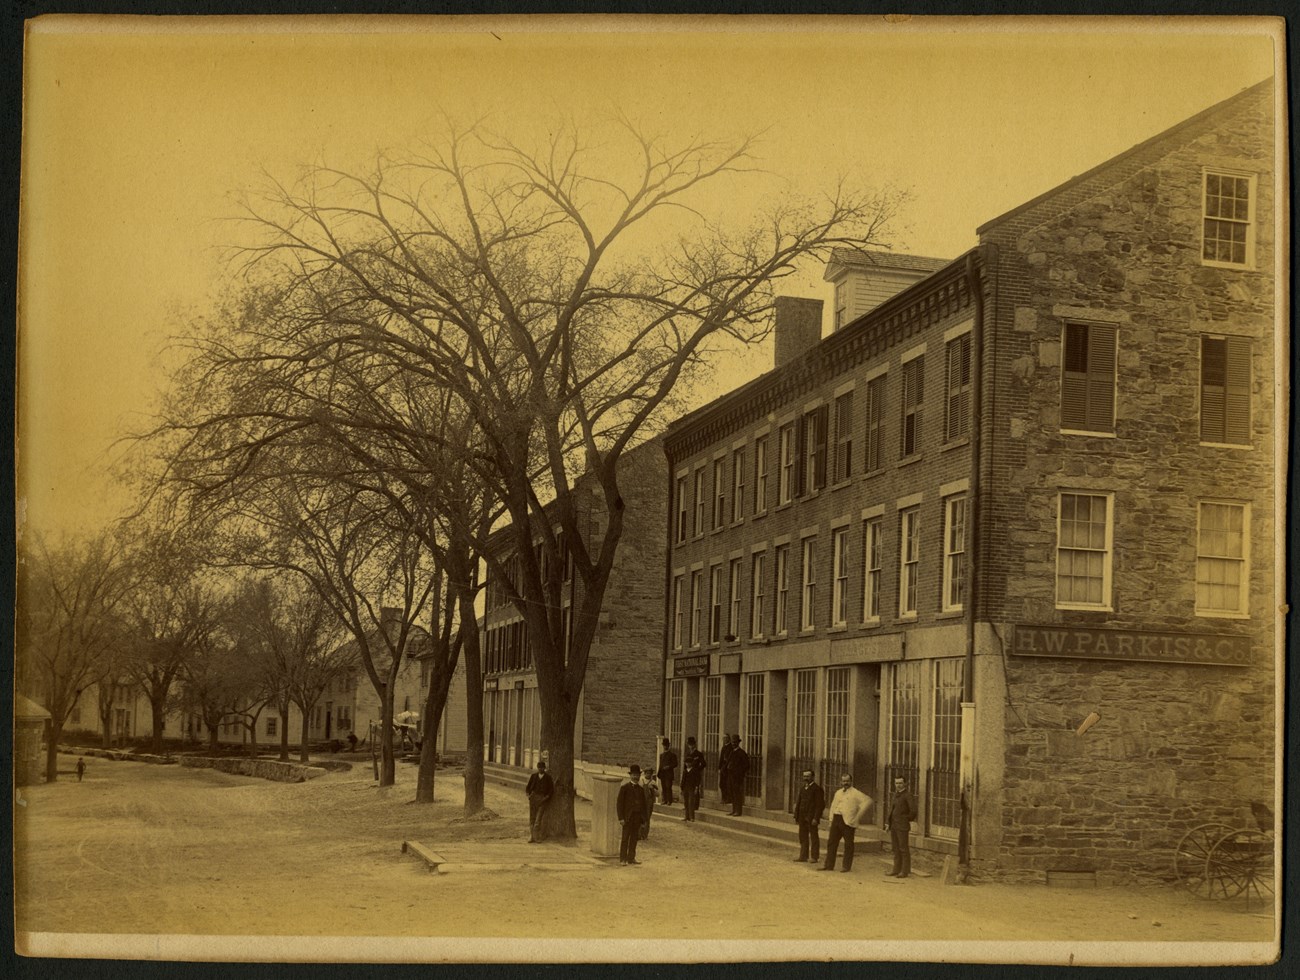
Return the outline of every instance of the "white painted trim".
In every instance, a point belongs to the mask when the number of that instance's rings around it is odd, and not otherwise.
[[[896,499],[895,510],[905,510],[917,506],[923,502],[923,492],[918,492],[904,497]]]
[[[943,484],[939,487],[939,497],[946,497],[969,491],[970,481],[968,476],[960,479]]]
[[[923,342],[902,354],[900,358],[900,363],[905,364],[922,356],[926,353],[926,343]]]

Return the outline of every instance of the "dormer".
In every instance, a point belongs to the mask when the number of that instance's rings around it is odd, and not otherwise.
[[[835,248],[827,264],[824,279],[834,285],[832,330],[837,330],[860,317],[912,284],[947,265],[949,260],[878,251]]]

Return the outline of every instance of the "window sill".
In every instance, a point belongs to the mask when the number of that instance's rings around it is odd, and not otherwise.
[[[1252,618],[1248,612],[1204,610],[1196,610],[1194,614],[1199,618],[1214,619],[1223,619],[1244,621]]]
[[[898,617],[898,622],[904,623],[908,623],[917,621],[919,617],[917,612],[910,612],[908,613],[901,613]]]
[[[774,511],[778,512],[778,513],[782,511],[791,507],[793,503],[793,500],[778,504]]]
[[[945,443],[941,448],[941,451],[945,452],[970,445],[971,439],[967,436]]]
[[[835,492],[851,486],[853,482],[851,478],[849,478],[834,484],[829,487],[829,492]]]
[[[875,629],[881,626],[882,624],[880,617],[873,617],[862,622],[859,627],[860,630]]]
[[[757,512],[751,515],[750,521],[756,521],[766,516],[767,512],[765,508],[765,510]]]
[[[924,458],[923,454],[918,452],[899,460],[896,464],[896,468],[900,468],[920,462]]]
[[[1254,448],[1253,444],[1244,444],[1202,441],[1198,444],[1203,447],[1247,450],[1251,450]]]
[[[1201,259],[1200,264],[1205,267],[1242,271],[1254,271],[1256,267],[1252,257],[1243,263],[1224,262],[1219,260]]]
[[[1054,607],[1058,610],[1065,611],[1091,612],[1098,613],[1110,613],[1115,611],[1112,605],[1097,605],[1063,604],[1059,603]]]
[[[959,608],[941,611],[933,617],[937,620],[948,620],[964,618],[964,609]]]
[[[861,480],[867,480],[879,476],[886,472],[886,468],[882,466],[872,470],[866,471],[861,474]]]
[[[1108,432],[1085,430],[1078,430],[1066,428],[1060,428],[1059,433],[1063,435],[1074,436],[1080,436],[1111,439],[1117,438],[1115,431]]]
[[[743,517],[734,519],[729,526],[732,529],[740,527],[744,524],[746,519]]]
[[[727,526],[723,525],[715,527],[710,531],[710,535],[714,535],[715,536],[727,530]]]
[[[847,623],[840,623],[828,628],[827,631],[830,634],[840,634],[848,632],[848,627]]]
[[[817,629],[815,626],[801,628],[797,636],[803,637],[812,635],[816,633]]]

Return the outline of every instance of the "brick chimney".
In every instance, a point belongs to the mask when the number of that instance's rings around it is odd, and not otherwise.
[[[818,343],[821,338],[823,300],[785,296],[777,296],[775,300],[774,340],[775,344],[775,367],[779,367],[799,357]]]

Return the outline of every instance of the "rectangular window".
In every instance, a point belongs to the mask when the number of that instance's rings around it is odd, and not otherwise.
[[[1108,494],[1081,494],[1062,492],[1059,497],[1059,516],[1057,562],[1057,607],[1109,608],[1111,572],[1111,519],[1112,497]]]
[[[720,642],[722,625],[722,565],[713,565],[710,571],[710,601],[709,642],[715,644]]]
[[[764,514],[767,508],[768,464],[768,436],[757,437],[755,441],[755,489],[754,514]]]
[[[885,785],[891,787],[893,778],[901,775],[915,794],[917,790],[922,692],[922,661],[894,663],[890,668],[890,687],[888,737],[889,753]]]
[[[874,518],[864,523],[864,589],[863,618],[864,622],[878,622],[880,617],[881,603],[882,557],[882,533],[883,523],[881,518]]]
[[[1196,613],[1201,614],[1243,615],[1248,613],[1248,594],[1249,568],[1248,564],[1249,510],[1245,504],[1222,501],[1204,501],[1199,504],[1196,585]]]
[[[864,465],[865,472],[872,472],[880,469],[883,464],[883,457],[882,453],[885,385],[886,378],[882,375],[868,382],[866,390],[867,397],[866,412],[866,435]]]
[[[789,545],[783,545],[776,548],[775,554],[776,570],[776,592],[775,625],[774,632],[778,635],[784,635],[787,631],[788,592],[789,576],[788,562],[789,558]]]
[[[266,719],[266,727],[265,732],[267,736],[277,736],[277,725],[278,721],[277,717],[273,715],[269,715]]]
[[[900,568],[899,609],[900,615],[913,615],[917,613],[917,596],[919,581],[919,551],[920,545],[919,522],[919,509],[915,507],[902,512],[900,516]]]
[[[779,435],[779,471],[778,504],[785,504],[793,500],[795,476],[795,428],[794,423],[781,427]]]
[[[944,553],[942,607],[943,611],[958,611],[964,608],[966,573],[966,545],[967,499],[965,495],[949,497],[945,502],[944,519]]]
[[[687,490],[687,478],[683,476],[676,480],[677,509],[676,518],[675,540],[679,543],[685,542],[687,538],[688,509]]]
[[[705,527],[706,506],[705,487],[705,475],[703,467],[696,469],[694,475],[694,498],[695,506],[693,532],[695,536],[703,535]]]
[[[1201,336],[1201,414],[1200,441],[1205,442],[1248,446],[1251,442],[1250,420],[1251,342],[1248,338]]]
[[[700,642],[701,609],[702,601],[702,571],[696,570],[691,572],[691,608],[690,645],[695,648]]]
[[[766,553],[760,552],[754,554],[752,558],[751,607],[751,637],[760,638],[764,635],[765,564]]]
[[[833,533],[833,581],[832,623],[836,626],[846,625],[847,617],[848,567],[848,529],[840,529]]]
[[[667,734],[675,745],[683,745],[685,688],[686,684],[683,679],[671,680],[668,703]]]
[[[966,333],[948,342],[946,349],[947,392],[945,420],[945,441],[952,441],[967,437],[969,433],[972,383],[971,370],[971,333]]]
[[[799,456],[801,463],[798,474],[799,484],[797,492],[801,495],[813,492],[825,486],[827,474],[827,430],[828,410],[826,406],[821,406],[804,415],[800,429],[800,439]]]
[[[848,280],[842,279],[834,285],[834,330],[840,329],[847,321],[847,304]]]
[[[815,550],[816,538],[808,537],[802,540],[802,584],[801,629],[807,630],[815,628],[815,605],[816,583]]]
[[[826,734],[825,743],[825,761],[847,764],[850,759],[850,685],[851,667],[835,667],[827,670]]]
[[[732,497],[732,513],[731,518],[733,523],[743,520],[745,503],[745,481],[746,467],[745,450],[741,448],[734,451],[732,459],[733,486]]]
[[[745,675],[745,708],[743,720],[743,744],[750,761],[744,785],[744,797],[755,798],[762,796],[762,780],[764,765],[764,718],[766,673],[752,673]]]
[[[852,425],[853,391],[839,395],[835,403],[835,446],[834,483],[840,483],[850,478],[852,471]]]
[[[1203,218],[1203,261],[1207,263],[1244,267],[1253,263],[1254,229],[1254,178],[1246,175],[1211,172],[1205,172],[1204,177]]]
[[[961,703],[963,694],[964,662],[960,657],[934,660],[933,718],[930,768],[927,781],[927,822],[930,834],[955,840],[959,834],[961,807],[960,776],[961,725]]]
[[[714,494],[713,529],[722,528],[727,522],[726,495],[725,460],[720,459],[714,461],[713,468]]]
[[[810,766],[814,759],[816,748],[816,718],[817,670],[813,669],[798,670],[795,675],[795,694],[794,757],[805,766]]]
[[[1062,370],[1061,429],[1108,433],[1114,432],[1116,369],[1116,328],[1108,325],[1076,323],[1066,323],[1064,334]]]
[[[705,779],[710,789],[717,789],[719,781],[716,760],[721,747],[721,677],[715,675],[704,678],[703,746],[701,747],[708,761],[705,771]]]
[[[682,649],[684,618],[684,579],[682,575],[674,576],[673,591],[673,649]]]
[[[737,558],[730,561],[729,572],[729,611],[727,629],[727,639],[736,639],[740,634],[739,626],[742,606],[741,577],[741,559]]]
[[[900,457],[904,459],[919,452],[921,447],[922,408],[924,395],[924,356],[920,355],[905,363],[902,368],[902,382],[903,386],[901,412]]]

